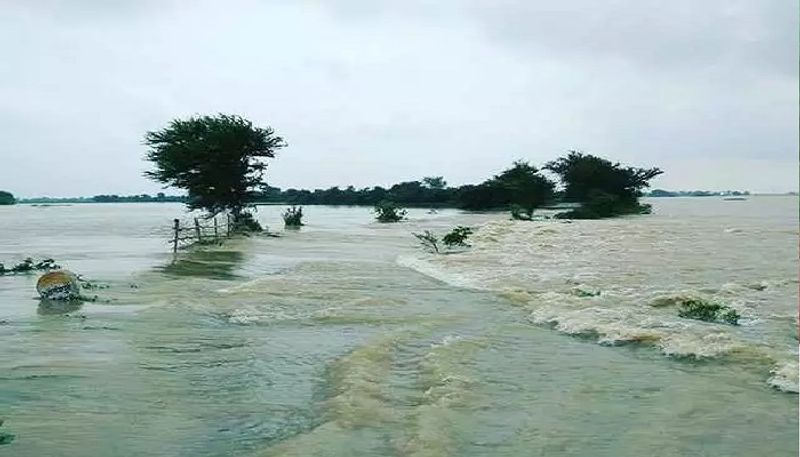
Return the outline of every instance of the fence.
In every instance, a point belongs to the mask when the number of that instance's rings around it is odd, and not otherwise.
[[[193,220],[193,224],[185,222],[182,226],[180,219],[174,219],[172,228],[173,234],[171,243],[175,254],[182,242],[184,246],[211,240],[218,242],[220,238],[230,236],[232,231],[232,222],[230,214],[226,214],[224,218],[224,223],[219,223],[217,215],[212,218],[202,220],[206,224],[201,223],[201,219],[196,217]]]

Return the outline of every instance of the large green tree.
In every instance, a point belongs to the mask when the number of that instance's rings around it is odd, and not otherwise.
[[[462,187],[459,194],[459,201],[461,206],[466,209],[479,210],[493,209],[511,206],[515,217],[526,219],[530,219],[535,209],[540,207],[553,198],[555,184],[546,177],[542,175],[538,169],[525,161],[515,161],[511,167],[478,185]]]
[[[643,195],[642,191],[649,186],[649,181],[664,172],[657,168],[639,168],[621,165],[599,157],[571,150],[568,155],[546,164],[545,168],[558,175],[564,187],[564,200],[581,203],[582,209],[566,213],[564,217],[585,218],[594,218],[611,217],[622,214],[649,212],[649,205],[639,205],[638,199]]]
[[[10,192],[4,191],[0,191],[0,205],[12,205],[16,203],[16,200],[14,196]]]
[[[286,142],[269,127],[256,127],[248,120],[236,115],[219,114],[214,116],[203,116],[172,120],[165,129],[146,133],[144,142],[149,148],[145,158],[153,164],[155,169],[145,172],[146,176],[165,185],[185,189],[188,195],[187,204],[191,209],[201,209],[213,214],[229,210],[237,219],[256,196],[256,191],[264,185],[263,178],[267,164],[264,160],[274,157],[277,150],[286,146]]]

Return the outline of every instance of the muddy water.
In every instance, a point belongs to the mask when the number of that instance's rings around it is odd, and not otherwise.
[[[693,199],[657,200],[655,216],[614,221],[510,223],[502,215],[412,211],[410,223],[385,225],[372,223],[367,208],[307,208],[308,226],[276,238],[251,238],[182,254],[174,264],[165,242],[169,221],[183,211],[176,205],[90,205],[0,208],[0,260],[46,255],[110,288],[90,291],[102,300],[67,311],[42,307],[33,297],[34,276],[0,277],[0,429],[16,436],[0,453],[17,456],[353,456],[482,456],[797,455],[798,425],[796,391],[795,309],[797,300],[797,199],[763,197],[744,202]],[[439,232],[457,223],[478,227],[472,250],[438,257],[418,251],[409,233],[426,227]],[[722,300],[744,315],[740,328],[677,319],[674,298],[685,295]],[[270,226],[279,227],[279,208],[262,207],[258,217]]]

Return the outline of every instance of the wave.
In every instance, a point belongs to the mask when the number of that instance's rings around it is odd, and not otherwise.
[[[637,344],[652,346],[668,357],[753,362],[775,366],[767,383],[785,392],[797,392],[798,364],[777,362],[796,357],[797,349],[794,334],[787,333],[787,318],[795,322],[797,291],[791,268],[797,261],[777,263],[774,269],[744,268],[750,264],[764,265],[759,259],[763,253],[744,251],[713,236],[701,237],[693,232],[626,219],[568,224],[547,222],[490,221],[476,228],[471,250],[451,255],[422,254],[398,256],[397,263],[457,287],[494,291],[526,311],[531,323],[550,327],[562,333],[591,339],[602,345]],[[679,306],[693,300],[722,303],[741,314],[740,325],[736,326],[685,319],[678,316]]]

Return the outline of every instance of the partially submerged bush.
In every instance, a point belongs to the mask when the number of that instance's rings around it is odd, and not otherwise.
[[[692,299],[682,302],[678,315],[683,318],[694,319],[709,322],[724,322],[733,325],[739,325],[740,314],[737,311],[727,306],[698,299]]]
[[[441,240],[448,249],[459,247],[468,247],[471,246],[465,242],[471,233],[474,233],[470,227],[458,226],[443,236]],[[422,234],[414,233],[411,234],[416,237],[425,248],[435,253],[440,253],[439,243],[440,241],[438,237],[434,235],[431,231],[425,230]]]
[[[374,212],[378,221],[382,223],[398,222],[402,220],[406,217],[407,211],[393,202],[385,200],[378,203],[374,208]]]
[[[473,233],[472,229],[470,227],[462,226],[458,226],[447,234],[442,239],[446,246],[451,247],[469,247],[470,245],[466,243],[467,238]]]
[[[293,205],[284,212],[282,216],[286,227],[299,227],[304,225],[302,222],[303,214],[302,210],[302,206],[298,207]]]
[[[264,231],[259,222],[257,221],[251,212],[242,212],[235,216],[233,220],[233,232],[237,233],[258,232]]]
[[[438,246],[439,240],[433,233],[426,229],[422,234],[412,233],[412,235],[416,237],[425,248],[433,252],[438,253],[440,252]]]

